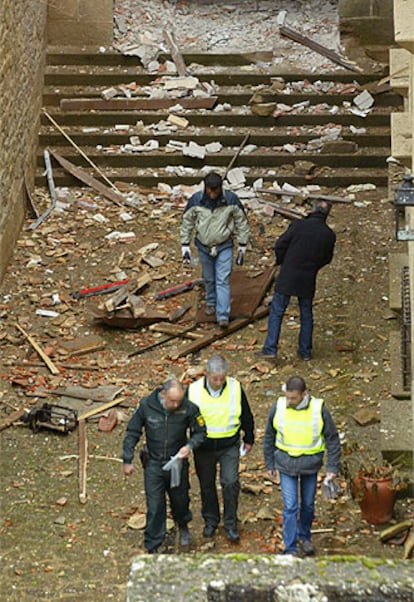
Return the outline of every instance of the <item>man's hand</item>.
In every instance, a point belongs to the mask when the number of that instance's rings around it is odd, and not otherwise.
[[[178,456],[181,460],[182,459],[188,458],[191,452],[191,450],[187,445],[180,448],[180,450],[178,452]]]
[[[184,245],[181,247],[182,259],[184,263],[190,263],[191,259],[191,250],[189,245]]]
[[[244,455],[248,454],[251,450],[253,446],[252,444],[242,443],[243,447]]]
[[[246,250],[246,246],[244,245],[239,245],[238,251],[237,253],[236,264],[239,265],[243,265],[244,261],[244,257]]]
[[[127,476],[131,475],[134,471],[135,470],[133,465],[124,463],[123,466],[123,472],[125,476]]]

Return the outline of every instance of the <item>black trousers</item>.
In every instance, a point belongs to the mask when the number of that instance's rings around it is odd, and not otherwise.
[[[170,487],[170,471],[163,471],[162,467],[164,463],[150,459],[144,473],[144,478],[147,507],[147,516],[144,540],[145,549],[150,550],[159,546],[164,540],[166,533],[166,519],[167,509],[166,494],[168,494],[174,521],[180,526],[184,526],[193,518],[189,506],[189,493],[188,460],[183,460],[182,464],[181,481],[178,487]]]
[[[225,529],[237,529],[237,518],[238,500],[240,487],[239,482],[239,444],[215,451],[198,449],[194,453],[196,471],[199,480],[202,504],[202,515],[206,524],[216,527],[220,521],[220,515],[218,495],[216,484],[217,466],[220,466],[220,482],[222,489],[223,502],[224,508],[223,517],[223,521]]]

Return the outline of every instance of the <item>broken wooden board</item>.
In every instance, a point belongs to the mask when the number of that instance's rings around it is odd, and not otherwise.
[[[137,280],[134,278],[124,285],[119,289],[99,306],[101,308],[109,312],[115,311],[118,306],[127,298],[129,294],[134,292],[136,290]]]
[[[69,386],[55,389],[50,391],[51,394],[66,396],[81,399],[88,399],[101,402],[106,402],[114,400],[119,393],[123,390],[124,386],[112,385],[104,385],[92,388],[84,387],[80,385],[71,385]]]
[[[122,402],[126,398],[122,397],[121,398],[110,401],[106,403],[93,408],[84,413],[79,416],[78,420],[80,422],[106,411],[106,410],[115,406]]]
[[[232,322],[230,322],[228,328],[224,329],[216,329],[212,332],[197,340],[181,347],[179,352],[171,358],[173,359],[177,359],[200,350],[206,347],[217,340],[225,337],[237,331],[251,323],[268,315],[270,308],[269,306],[262,306],[257,309],[252,316],[247,318],[237,319]]]
[[[286,26],[281,25],[279,29],[280,34],[298,43],[310,48],[316,52],[328,58],[334,62],[346,68],[355,72],[360,71],[356,66],[334,51],[325,47],[317,42]]]
[[[93,304],[90,304],[85,307],[88,312],[96,322],[104,324],[108,326],[118,328],[133,329],[148,326],[153,323],[168,320],[168,315],[167,313],[155,310],[150,307],[146,306],[145,314],[137,318],[134,318],[129,309],[118,309],[111,313],[106,312],[105,310]]]
[[[82,355],[103,349],[107,343],[102,338],[97,335],[88,335],[86,336],[82,336],[70,341],[62,341],[58,343],[57,349],[60,354],[69,357],[76,355]]]
[[[164,29],[163,34],[164,40],[167,45],[172,59],[177,69],[178,75],[183,77],[187,75],[187,69],[182,55],[179,49],[173,33]]]
[[[25,413],[25,409],[20,409],[13,412],[8,416],[0,421],[0,431],[1,431],[7,428],[22,418]]]
[[[60,374],[60,371],[55,365],[42,348],[39,344],[37,344],[35,340],[17,323],[15,325],[17,329],[21,332],[38,354],[44,362],[52,374],[56,375]]]
[[[273,281],[276,271],[276,266],[271,266],[258,276],[252,277],[245,269],[233,270],[230,281],[231,293],[231,308],[230,319],[246,318],[253,315]],[[205,313],[205,307],[200,307],[197,312],[195,322],[216,322],[216,315],[208,316]]]
[[[109,100],[90,98],[66,99],[61,99],[60,104],[61,111],[86,111],[90,110],[107,111],[125,111],[146,110],[150,111],[154,110],[167,109],[179,103],[185,109],[212,109],[217,101],[218,96],[211,96],[209,97],[179,98],[133,98],[129,99],[125,98],[113,99]]]
[[[50,153],[63,168],[76,178],[89,186],[119,206],[128,205],[127,200],[122,196],[92,176],[89,175],[86,171],[60,156],[59,154],[54,151],[50,151]]]
[[[170,335],[179,336],[183,336],[187,338],[196,339],[200,338],[203,334],[189,331],[188,332],[188,328],[168,322],[162,322],[150,326],[150,330],[152,331]]]

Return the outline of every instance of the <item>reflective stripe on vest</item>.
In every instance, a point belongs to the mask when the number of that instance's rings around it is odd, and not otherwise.
[[[310,403],[306,409],[298,410],[288,407],[286,397],[280,397],[277,401],[277,408],[274,416],[273,423],[276,433],[275,446],[293,456],[308,455],[318,453],[325,450],[325,443],[322,435],[323,425],[322,413],[323,399],[311,397]]]
[[[188,392],[188,398],[199,407],[201,413],[206,423],[208,438],[226,438],[235,435],[238,431],[241,424],[240,420],[241,414],[241,386],[239,382],[231,377],[226,377],[226,384],[219,397],[211,397],[204,385],[204,377],[189,385]]]

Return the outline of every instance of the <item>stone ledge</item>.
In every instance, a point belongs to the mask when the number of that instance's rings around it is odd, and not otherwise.
[[[189,555],[141,555],[133,558],[127,587],[126,602],[147,602],[151,600],[173,601],[186,600],[193,602],[250,602],[299,600],[310,602],[366,602],[412,601],[414,582],[413,563],[409,561],[395,561],[357,557],[338,556],[303,559],[280,555],[257,555],[237,554],[214,556],[199,554]]]

